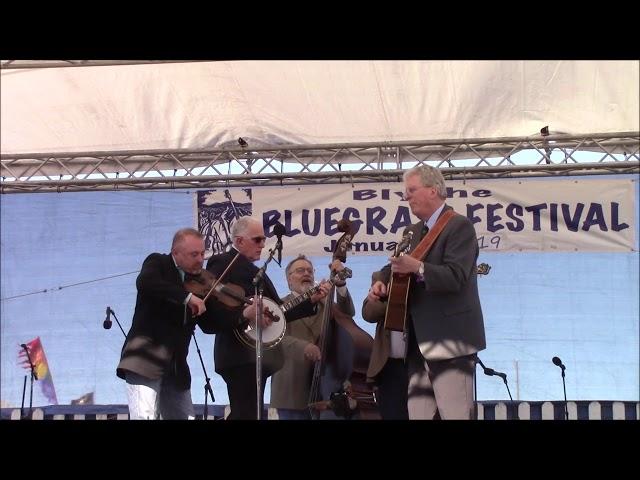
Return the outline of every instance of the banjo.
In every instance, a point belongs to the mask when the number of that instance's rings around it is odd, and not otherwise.
[[[318,292],[320,286],[319,284],[281,305],[279,305],[270,298],[264,297],[262,301],[264,306],[270,311],[274,321],[267,327],[262,327],[262,343],[265,350],[271,349],[280,343],[286,332],[286,326],[285,313],[305,301]],[[256,329],[246,322],[242,325],[234,330],[237,339],[247,346],[256,349],[257,335]],[[348,267],[343,270],[338,272],[328,281],[332,287],[337,281],[341,282],[352,277],[352,272]]]

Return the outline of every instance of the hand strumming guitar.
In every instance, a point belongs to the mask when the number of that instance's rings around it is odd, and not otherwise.
[[[387,288],[386,284],[378,280],[373,284],[369,290],[367,297],[369,301],[381,301],[387,297]]]

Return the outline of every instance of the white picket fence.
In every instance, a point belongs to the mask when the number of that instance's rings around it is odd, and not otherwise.
[[[564,402],[532,402],[522,401],[518,402],[482,401],[477,404],[477,420],[565,420],[565,407]],[[90,409],[93,413],[46,413],[54,407],[34,407],[29,416],[29,408],[3,409],[2,419],[20,420],[22,417],[37,420],[128,420],[128,413],[122,413],[124,406],[100,406],[93,405],[80,407],[69,407],[68,411],[79,412]],[[640,402],[606,401],[568,401],[567,406],[569,420],[640,420]],[[229,406],[215,405],[209,407],[207,420],[219,420],[229,415]],[[277,410],[268,407],[266,418],[270,420],[278,420]],[[197,419],[202,419],[203,413],[202,405],[196,405]],[[58,405],[57,410],[62,410]]]
[[[478,402],[478,420],[563,420],[566,416],[564,402],[522,402]],[[568,401],[566,406],[569,420],[640,420],[640,402],[604,401]]]

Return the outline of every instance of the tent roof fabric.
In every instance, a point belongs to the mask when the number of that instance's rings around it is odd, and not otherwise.
[[[0,73],[1,87],[0,151],[4,154],[175,149],[205,149],[235,147],[240,136],[255,148],[266,146],[530,136],[548,124],[550,133],[618,132],[639,130],[639,61],[223,61],[28,69],[3,69]]]

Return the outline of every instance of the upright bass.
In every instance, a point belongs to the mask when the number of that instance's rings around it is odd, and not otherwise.
[[[367,381],[366,374],[373,345],[373,337],[356,325],[351,316],[340,311],[334,303],[335,287],[333,285],[325,300],[324,312],[318,346],[321,352],[321,360],[315,364],[308,404],[312,419],[327,418],[344,418],[375,419],[380,418],[375,403],[372,387]],[[336,244],[333,254],[333,260],[346,261],[346,254],[354,234],[351,223],[347,220],[341,220],[338,224],[338,228],[343,234]],[[332,271],[332,278],[336,273]]]

